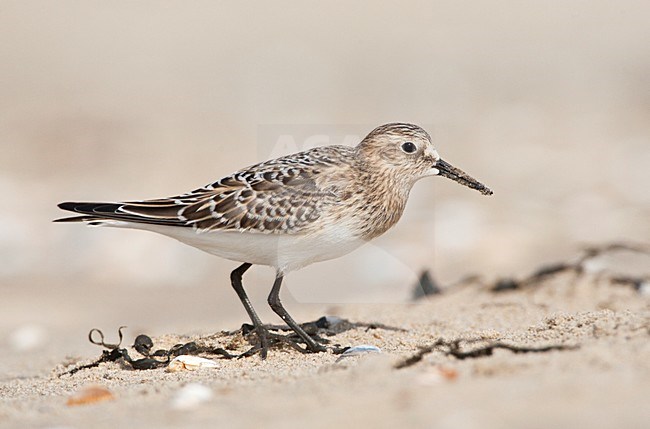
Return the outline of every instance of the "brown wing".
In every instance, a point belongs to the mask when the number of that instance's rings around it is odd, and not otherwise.
[[[70,219],[90,222],[108,219],[176,226],[191,227],[200,232],[219,230],[249,231],[264,233],[301,233],[320,218],[326,205],[335,204],[339,201],[336,186],[319,186],[317,179],[335,166],[336,162],[330,152],[337,147],[320,148],[252,166],[189,193],[170,198],[122,203],[62,203],[61,208],[86,215]]]
[[[191,226],[199,230],[231,230],[269,232],[279,231],[293,233],[301,232],[306,226],[319,218],[324,204],[333,198],[331,192],[319,189],[315,183],[313,169],[297,168],[271,169],[263,171],[237,173],[212,184],[213,190],[209,196],[195,203],[187,205],[178,211],[178,216]]]

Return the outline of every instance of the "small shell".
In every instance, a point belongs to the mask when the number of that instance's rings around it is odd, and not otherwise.
[[[180,355],[173,359],[169,364],[167,368],[167,372],[176,372],[185,370],[189,370],[191,371],[203,368],[216,368],[220,366],[215,361],[208,359],[196,356],[190,355]]]
[[[66,403],[69,406],[85,405],[115,399],[114,395],[106,388],[102,386],[95,385],[93,386],[88,386],[84,387],[71,396]]]
[[[190,383],[179,389],[171,400],[171,408],[178,410],[189,410],[197,408],[200,405],[210,400],[214,395],[213,391],[208,387],[198,383]]]
[[[351,347],[339,356],[336,362],[342,361],[341,360],[349,357],[358,356],[363,354],[374,353],[381,353],[381,349],[375,346],[369,345],[360,345]]]

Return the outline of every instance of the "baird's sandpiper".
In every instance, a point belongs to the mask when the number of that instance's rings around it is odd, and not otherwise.
[[[327,350],[303,330],[283,307],[279,295],[283,277],[291,272],[315,262],[329,260],[346,254],[390,229],[401,217],[413,184],[423,177],[440,175],[491,196],[492,191],[459,169],[442,160],[435,149],[427,132],[418,126],[402,123],[392,123],[377,127],[355,147],[334,145],[315,148],[253,165],[188,193],[168,198],[117,203],[63,202],[59,207],[82,215],[56,220],[60,222],[83,222],[89,225],[131,228],[152,231],[168,236],[212,254],[243,263],[231,273],[231,283],[257,330],[258,344],[246,354],[258,352],[266,358],[270,335],[255,311],[242,285],[242,275],[254,264],[272,266],[277,272],[268,300],[269,305],[306,344],[305,352],[318,352]]]

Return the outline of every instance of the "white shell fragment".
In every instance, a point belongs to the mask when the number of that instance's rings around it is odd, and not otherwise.
[[[216,368],[220,366],[215,361],[208,359],[196,356],[190,355],[180,355],[173,359],[169,364],[167,368],[167,372],[175,372],[187,370],[191,371],[204,368]]]
[[[381,349],[375,346],[369,345],[359,345],[350,348],[340,355],[336,362],[338,362],[343,359],[364,354],[373,353],[381,353]]]
[[[178,410],[190,410],[196,408],[212,399],[214,395],[213,391],[208,387],[198,383],[190,383],[178,390],[171,401],[171,408]]]

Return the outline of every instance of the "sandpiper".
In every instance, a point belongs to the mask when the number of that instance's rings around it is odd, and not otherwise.
[[[283,307],[279,294],[284,275],[316,262],[332,259],[346,254],[390,229],[401,217],[413,184],[423,177],[441,175],[488,195],[493,194],[489,188],[440,158],[427,132],[418,126],[404,123],[391,123],[374,128],[356,147],[335,145],[320,147],[260,163],[240,170],[219,180],[184,194],[168,198],[116,203],[64,202],[59,207],[82,215],[55,220],[59,222],[83,222],[89,225],[131,228],[151,231],[168,236],[212,254],[242,263],[230,275],[231,283],[252,321],[257,334],[257,344],[245,354],[260,353],[262,358],[266,358],[270,335],[255,311],[242,285],[242,275],[254,264],[272,266],[277,272],[268,300],[269,305],[304,342],[304,352],[325,352],[326,347],[307,334]]]

